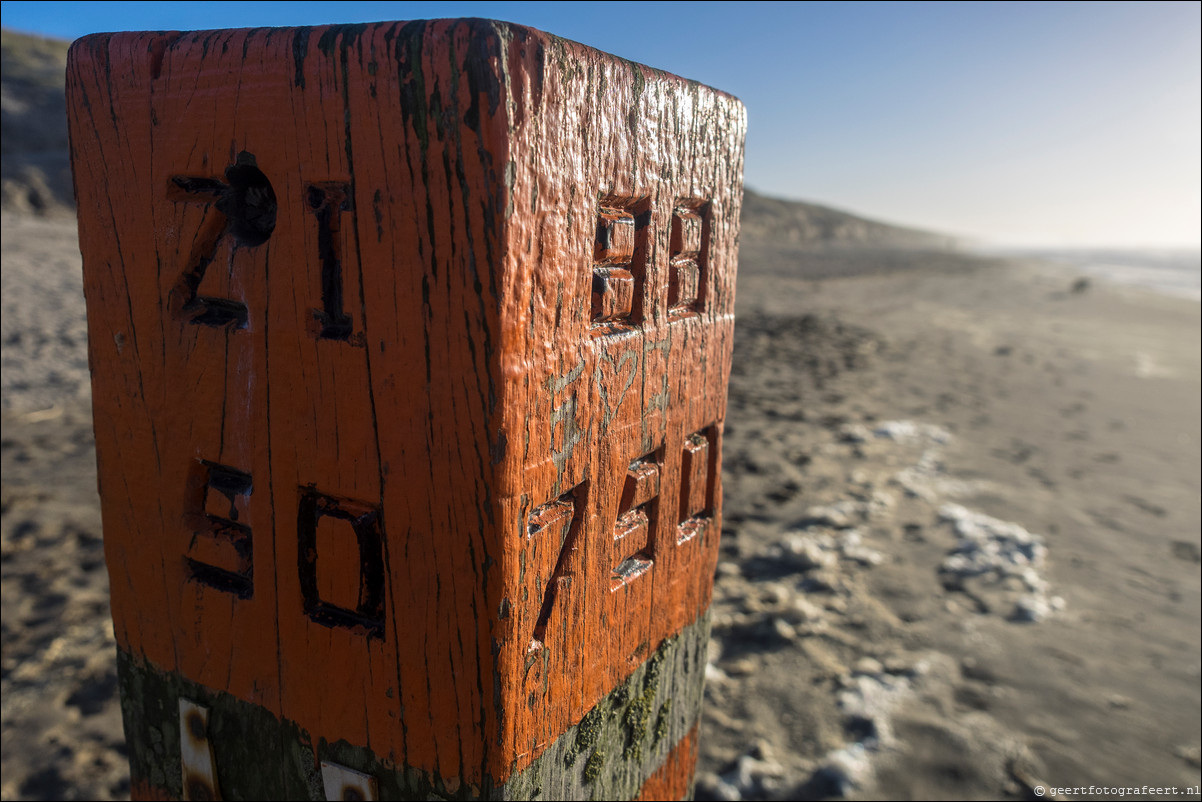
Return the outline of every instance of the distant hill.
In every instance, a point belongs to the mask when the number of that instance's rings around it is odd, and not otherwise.
[[[741,244],[757,246],[770,244],[774,247],[792,249],[815,245],[844,245],[862,247],[914,248],[927,250],[955,247],[954,238],[932,232],[886,224],[813,203],[770,198],[747,188],[745,192],[741,222]]]
[[[2,158],[3,209],[34,214],[70,213],[75,204],[69,166],[64,90],[66,55],[70,43],[4,30],[0,36],[2,47]],[[749,255],[835,245],[868,248],[939,250],[954,246],[953,239],[938,234],[890,225],[811,203],[771,198],[747,189],[744,199],[740,244]]]
[[[0,177],[3,209],[41,214],[67,213],[75,207],[69,164],[64,90],[66,58],[69,43],[3,30],[0,34]]]

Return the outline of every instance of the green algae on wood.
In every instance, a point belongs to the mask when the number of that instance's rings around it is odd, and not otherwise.
[[[701,703],[710,624],[708,613],[665,642],[620,686],[609,694],[530,765],[501,783],[488,778],[484,785],[466,784],[393,763],[367,749],[341,741],[318,739],[293,722],[278,719],[264,708],[163,671],[118,650],[118,669],[132,777],[176,799],[182,796],[178,700],[183,697],[209,709],[209,738],[213,746],[222,797],[228,800],[276,798],[324,800],[319,761],[336,763],[376,777],[381,799],[630,799],[696,724]]]

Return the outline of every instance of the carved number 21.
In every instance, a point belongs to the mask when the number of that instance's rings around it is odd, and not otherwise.
[[[200,295],[199,288],[223,238],[228,234],[234,239],[234,247],[256,247],[267,242],[275,228],[278,203],[271,183],[257,165],[253,155],[243,150],[225,171],[226,181],[205,177],[178,176],[171,180],[179,192],[173,196],[176,201],[216,206],[221,215],[207,222],[197,236],[185,269],[172,291],[169,305],[173,314],[195,324],[216,327],[246,328],[248,320],[248,309],[241,301]],[[349,184],[337,182],[311,183],[306,188],[306,202],[318,225],[318,253],[321,266],[322,309],[313,311],[319,325],[318,337],[347,341],[352,333],[351,317],[344,310],[341,240],[340,234],[342,213],[353,209]]]

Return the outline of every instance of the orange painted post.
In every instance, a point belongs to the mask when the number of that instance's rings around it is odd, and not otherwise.
[[[468,20],[305,28],[95,35],[73,45],[68,74],[69,116],[88,304],[101,496],[134,796],[146,798],[469,798],[686,796],[691,784],[721,512],[721,443],[730,360],[745,113],[733,97],[521,26]]]

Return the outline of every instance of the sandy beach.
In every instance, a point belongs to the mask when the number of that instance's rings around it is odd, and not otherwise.
[[[725,525],[717,576],[697,793],[704,799],[835,798],[1033,798],[1032,788],[1108,787],[1198,788],[1200,780],[1200,304],[1078,277],[1061,267],[978,258],[947,251],[777,248],[763,239],[747,238],[741,258],[736,342],[724,455]],[[94,467],[78,247],[71,218],[43,219],[4,213],[3,226],[2,781],[4,799],[116,799],[129,796]]]
[[[804,257],[759,260],[744,259],[726,454],[727,532],[718,584],[719,681],[711,684],[705,768],[738,766],[748,742],[757,743],[761,762],[702,783],[712,797],[804,795],[903,798],[1023,798],[1036,785],[1063,787],[1197,786],[1199,722],[1199,304],[1087,281],[1048,266],[980,261],[879,272],[866,260],[859,275],[802,280]]]

